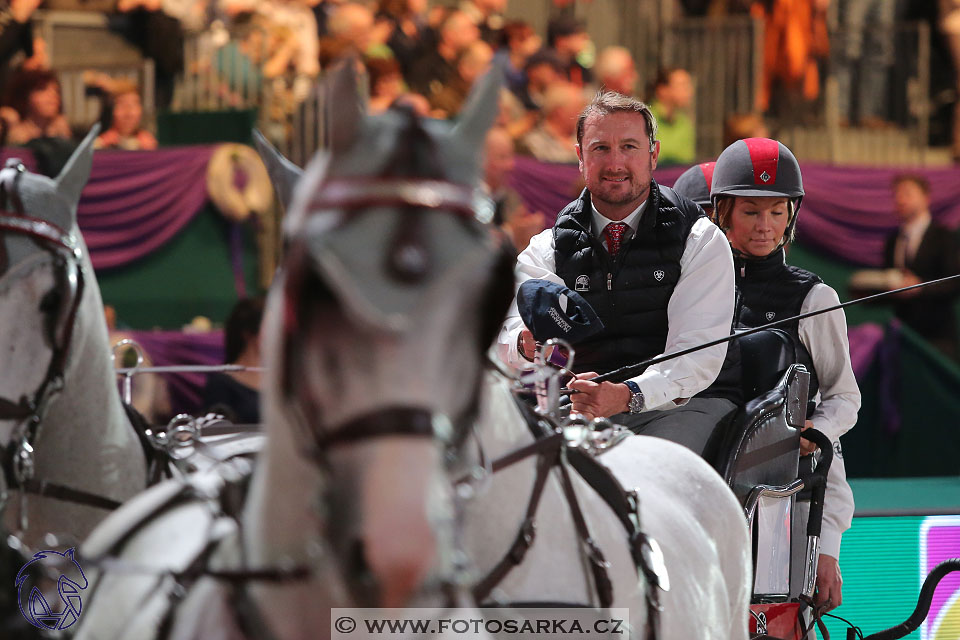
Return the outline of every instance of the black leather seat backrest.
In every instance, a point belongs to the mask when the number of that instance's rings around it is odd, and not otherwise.
[[[800,429],[805,422],[805,407],[810,375],[802,365],[791,365],[777,383],[765,393],[753,399],[739,412],[725,438],[714,465],[742,503],[753,488],[758,485],[784,486],[798,477]]]
[[[767,329],[738,339],[737,340],[740,349],[741,365],[741,383],[744,399],[747,403],[774,388],[791,365],[797,362],[796,350],[793,338],[787,333],[779,329]]]

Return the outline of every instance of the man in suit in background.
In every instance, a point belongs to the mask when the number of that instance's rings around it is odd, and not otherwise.
[[[930,187],[926,179],[918,175],[903,174],[895,177],[892,184],[895,211],[900,220],[899,231],[888,238],[885,248],[885,267],[899,269],[903,274],[902,286],[908,286],[960,273],[960,249],[954,232],[931,220],[929,209]],[[960,281],[951,282],[895,294],[894,310],[897,318],[917,332],[949,357],[956,360],[958,356],[957,323],[953,308],[957,296],[960,292]]]

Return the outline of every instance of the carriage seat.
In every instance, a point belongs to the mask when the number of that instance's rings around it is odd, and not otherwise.
[[[799,427],[803,425],[803,420],[791,414],[792,424],[788,425],[785,411],[779,420],[771,420],[771,416],[787,405],[786,399],[804,398],[808,384],[809,375],[803,367],[798,368],[798,375],[787,378],[786,374],[796,362],[796,353],[792,337],[782,330],[768,329],[736,340],[740,352],[742,396],[747,400],[746,405],[738,410],[731,421],[718,436],[720,445],[708,461],[733,487],[733,476],[738,476],[745,485],[756,480],[756,484],[784,484],[796,478],[796,459],[791,463],[783,459],[780,450],[786,448],[789,442],[795,442],[794,455],[799,449]],[[733,489],[742,502],[750,488]],[[802,389],[797,387],[801,369],[805,378]],[[782,474],[769,471],[767,467],[780,470]],[[766,454],[770,460],[756,460]],[[780,447],[770,448],[776,441]]]

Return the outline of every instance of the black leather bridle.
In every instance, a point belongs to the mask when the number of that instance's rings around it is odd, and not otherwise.
[[[51,359],[43,379],[32,395],[15,400],[0,397],[0,419],[17,421],[10,442],[2,454],[3,472],[8,488],[105,509],[113,509],[121,505],[117,501],[84,491],[35,478],[34,448],[43,418],[52,400],[62,391],[67,360],[72,343],[74,327],[85,285],[81,251],[77,237],[52,223],[26,214],[18,190],[18,183],[26,170],[18,160],[11,160],[0,173],[0,236],[15,234],[30,239],[51,255],[55,264],[56,294],[56,307],[44,309],[49,315],[46,328],[52,349]],[[26,528],[25,511],[21,509],[21,527]]]

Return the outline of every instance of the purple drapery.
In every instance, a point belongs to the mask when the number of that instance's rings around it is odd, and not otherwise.
[[[99,151],[95,153],[91,177],[83,192],[78,209],[78,221],[89,249],[94,268],[100,269],[120,266],[150,254],[178,234],[201,209],[207,200],[206,169],[214,146],[188,146],[154,151]]]
[[[846,262],[866,267],[882,266],[884,239],[897,228],[897,219],[893,211],[890,181],[901,169],[837,167],[804,162],[802,166],[806,192],[797,229],[799,241],[805,246],[819,250]],[[522,197],[530,210],[544,212],[550,225],[559,210],[579,194],[580,178],[577,166],[548,164],[528,158],[518,158],[510,183]],[[960,226],[960,168],[910,170],[928,179],[931,185],[931,213],[934,219],[951,228]],[[672,185],[685,167],[671,167],[655,171],[655,179],[666,185]]]
[[[186,333],[174,331],[136,331],[124,332],[127,336],[138,342],[149,356],[153,366],[182,365],[215,365],[224,363],[224,335],[222,330],[204,333]],[[170,392],[171,405],[174,411],[196,414],[203,410],[201,398],[201,394],[206,381],[206,373],[183,373],[181,374],[161,374],[166,381]]]

